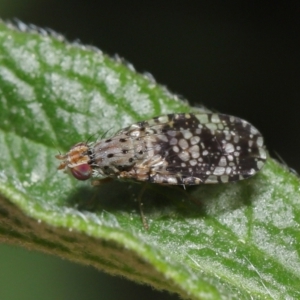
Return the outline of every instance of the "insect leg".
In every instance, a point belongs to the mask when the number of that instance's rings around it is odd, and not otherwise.
[[[143,209],[142,197],[147,187],[147,184],[144,184],[140,191],[138,196],[138,200],[140,212],[142,222],[145,229],[148,230],[149,228],[146,218],[144,214]]]

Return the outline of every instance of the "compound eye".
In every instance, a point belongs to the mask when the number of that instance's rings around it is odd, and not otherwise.
[[[70,169],[70,170],[72,174],[76,179],[84,181],[90,178],[92,174],[92,169],[90,165],[88,164],[82,164],[75,167]]]

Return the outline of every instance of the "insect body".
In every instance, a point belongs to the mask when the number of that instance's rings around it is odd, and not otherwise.
[[[123,129],[110,138],[100,140],[94,143],[87,143],[83,142],[76,144],[64,155],[57,155],[58,160],[63,160],[57,169],[70,170],[74,177],[80,180],[86,180],[92,178],[112,177],[122,179],[127,179],[169,185],[194,185],[212,183],[224,183],[242,180],[254,175],[263,167],[266,159],[263,138],[256,128],[247,122],[239,118],[227,115],[213,113],[189,114],[180,113],[161,116],[145,121],[141,121]]]

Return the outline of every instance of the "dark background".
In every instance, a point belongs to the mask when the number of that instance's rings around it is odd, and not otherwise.
[[[164,1],[159,2],[151,1],[130,2],[130,6],[120,1],[84,1],[0,0],[0,17],[4,19],[18,18],[24,22],[50,28],[64,35],[70,40],[80,39],[82,43],[97,46],[109,55],[118,54],[133,64],[139,72],[151,72],[158,82],[167,86],[170,90],[183,96],[193,105],[202,104],[217,111],[242,117],[256,126],[263,134],[272,156],[277,152],[291,168],[300,171],[299,145],[300,127],[300,78],[299,71],[300,63],[299,30],[300,2],[252,1],[242,3],[227,1],[198,1],[194,6],[188,2]],[[40,254],[26,252],[16,248],[2,245],[0,249],[0,266],[5,256],[8,272],[0,268],[0,295],[1,299],[18,299],[16,295],[16,285],[22,286],[22,299],[48,299],[46,291],[50,292],[49,299],[141,299],[167,299],[167,293],[154,292],[151,288],[139,286],[122,279],[105,275],[91,268],[83,267]],[[1,296],[5,292],[5,298]]]

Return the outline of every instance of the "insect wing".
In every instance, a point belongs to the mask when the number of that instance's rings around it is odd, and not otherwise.
[[[159,117],[137,123],[123,130],[131,132],[135,131],[139,132],[139,138],[151,141],[149,152],[156,160],[159,155],[163,163],[152,166],[149,172],[153,175],[149,181],[170,184],[184,184],[188,185],[204,183],[214,183],[236,181],[242,180],[254,175],[258,171],[262,168],[266,159],[266,154],[263,144],[263,138],[256,128],[247,122],[239,118],[227,115],[206,113],[204,114],[172,114]]]

